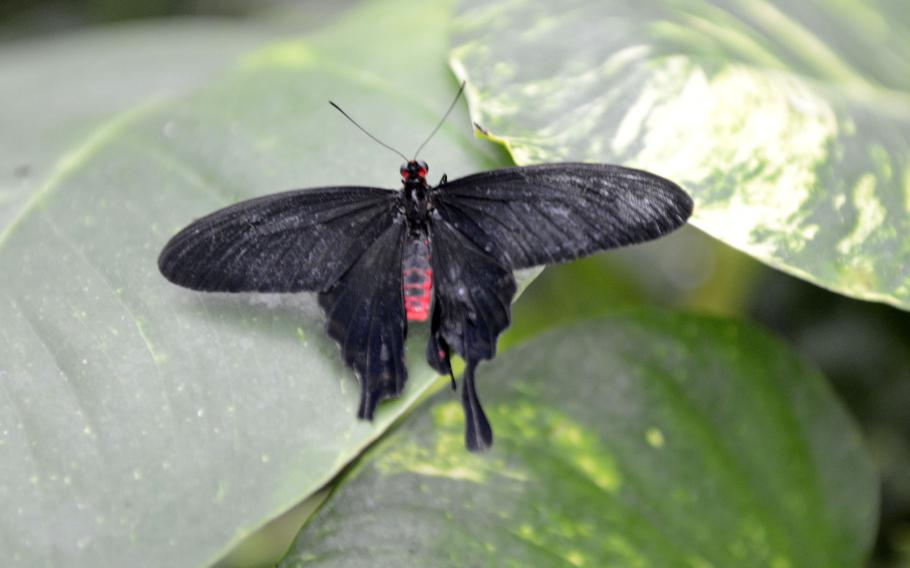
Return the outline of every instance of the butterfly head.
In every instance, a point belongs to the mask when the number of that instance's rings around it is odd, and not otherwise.
[[[416,182],[422,184],[426,183],[425,178],[428,172],[428,166],[426,162],[422,160],[411,160],[401,165],[400,170],[402,181],[406,184],[409,182],[414,183]]]

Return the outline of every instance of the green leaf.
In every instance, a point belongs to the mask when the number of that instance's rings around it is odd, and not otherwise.
[[[0,182],[0,231],[17,215],[34,192],[55,181],[49,178],[55,166],[104,120],[144,101],[186,91],[277,33],[262,25],[239,25],[217,20],[195,20],[190,22],[175,21],[172,25],[135,25],[71,35],[44,41],[35,40],[4,45],[0,55]]]
[[[435,377],[422,360],[420,332],[411,346],[410,380],[403,399],[380,405],[375,423],[355,420],[358,389],[352,373],[341,364],[337,347],[324,337],[322,316],[310,295],[205,295],[170,286],[157,272],[156,256],[171,234],[194,218],[234,201],[290,188],[332,184],[397,186],[399,159],[365,138],[326,103],[330,97],[388,142],[411,152],[438,121],[458,86],[445,66],[447,4],[392,0],[358,8],[336,24],[307,39],[274,45],[245,58],[233,73],[176,102],[139,105],[109,120],[66,154],[18,218],[0,233],[0,440],[0,544],[5,562],[24,566],[57,565],[195,566],[213,561],[233,543],[321,487],[408,408]],[[471,136],[465,111],[460,108],[423,153],[437,174],[460,175],[499,164],[499,152],[485,154]]]
[[[460,31],[451,57],[454,70],[469,82],[467,93],[475,122],[493,138],[505,144],[519,163],[567,160],[603,161],[643,167],[674,179],[692,192],[696,202],[693,225],[779,269],[847,295],[910,309],[910,263],[894,260],[910,258],[910,12],[903,3],[864,0],[787,2],[776,0],[660,0],[552,3],[544,0],[488,1],[468,0],[459,14]]]
[[[877,508],[877,479],[854,426],[821,377],[779,343],[751,326],[696,316],[633,313],[557,330],[510,351],[480,369],[480,389],[497,436],[492,452],[472,456],[462,448],[463,420],[456,394],[443,391],[370,452],[299,536],[283,565],[370,566],[501,566],[860,567],[873,538]]]

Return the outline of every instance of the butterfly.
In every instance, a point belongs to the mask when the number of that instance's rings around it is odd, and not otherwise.
[[[316,292],[327,321],[327,334],[339,343],[343,361],[357,373],[361,389],[357,417],[371,420],[380,401],[400,395],[406,383],[405,344],[409,323],[430,321],[426,358],[431,368],[453,378],[451,359],[456,354],[465,361],[462,384],[466,447],[473,452],[491,447],[494,434],[476,393],[475,372],[479,362],[494,358],[498,338],[511,322],[511,304],[516,292],[515,270],[573,260],[596,252],[656,239],[685,224],[694,207],[690,196],[672,181],[644,171],[619,166],[587,163],[559,163],[497,169],[429,185],[427,162],[407,157],[376,139],[333,103],[359,129],[406,159],[400,168],[401,190],[354,186],[320,187],[267,195],[234,204],[195,221],[175,235],[163,249],[157,262],[161,273],[173,283],[198,291],[291,293]]]

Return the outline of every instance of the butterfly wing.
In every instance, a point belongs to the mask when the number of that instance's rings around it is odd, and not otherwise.
[[[567,261],[599,251],[654,239],[681,226],[692,212],[692,199],[674,183],[643,171],[608,165],[567,163],[502,169],[468,176],[433,188],[431,199],[434,209],[431,219],[435,302],[427,354],[430,364],[440,372],[450,372],[448,357],[451,349],[466,360],[462,397],[466,419],[466,446],[474,452],[492,445],[492,431],[477,397],[473,373],[481,360],[493,358],[499,334],[508,326],[515,285],[510,270]]]
[[[474,370],[481,360],[492,359],[495,354],[498,335],[510,324],[510,309],[516,286],[511,270],[494,257],[488,254],[442,217],[435,213],[430,218],[433,275],[434,281],[434,303],[428,352],[429,364],[442,373],[450,373],[449,356],[453,351],[466,360],[462,398],[466,419],[466,446],[474,452],[492,445],[492,431],[478,399],[474,385]]]
[[[439,215],[471,240],[477,247],[497,257],[503,265],[515,269],[567,261],[599,251],[647,241],[664,235],[684,224],[692,210],[692,201],[688,194],[671,181],[643,171],[610,165],[574,163],[563,163],[499,169],[454,180],[435,188],[432,199]]]
[[[402,255],[407,226],[402,215],[394,215],[387,227],[333,287],[319,294],[319,303],[327,315],[327,333],[340,344],[344,361],[356,371],[361,384],[361,398],[358,414],[360,418],[372,419],[377,403],[383,399],[399,395],[407,378],[404,354],[407,325],[402,286]]]
[[[400,203],[399,192],[363,187],[329,187],[275,194],[242,202],[215,212],[187,226],[166,245],[159,258],[159,269],[172,282],[195,290],[235,292],[251,291],[268,292],[320,291],[319,301],[327,315],[328,334],[340,344],[344,361],[358,373],[362,389],[359,417],[371,419],[378,400],[400,394],[407,376],[404,360],[406,325],[401,282],[401,256],[405,222],[397,210]]]
[[[380,235],[390,227],[394,211],[399,201],[398,192],[369,187],[327,187],[281,193],[248,200],[217,211],[192,223],[171,239],[163,249],[158,261],[160,271],[169,281],[194,290],[229,292],[280,292],[321,291],[333,285]]]

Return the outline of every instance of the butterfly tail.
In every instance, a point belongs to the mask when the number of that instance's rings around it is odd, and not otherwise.
[[[464,409],[466,425],[465,436],[465,445],[468,450],[474,452],[484,451],[493,445],[493,433],[489,422],[483,410],[475,389],[474,374],[478,361],[468,360],[463,377],[462,394],[462,401]]]
[[[364,382],[361,383],[361,393],[359,406],[357,416],[359,419],[373,420],[374,414],[379,401],[379,397],[372,387]]]

